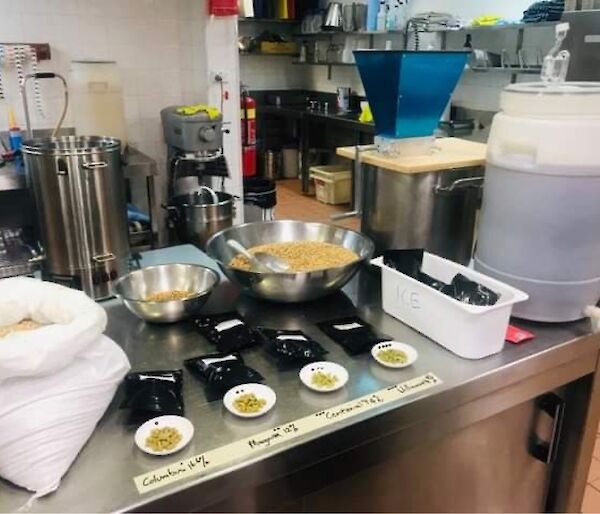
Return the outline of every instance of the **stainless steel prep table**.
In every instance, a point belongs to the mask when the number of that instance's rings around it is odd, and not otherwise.
[[[340,392],[320,395],[302,387],[295,371],[278,372],[259,348],[243,352],[247,363],[262,372],[278,396],[274,410],[257,420],[240,420],[225,412],[220,402],[207,402],[201,383],[186,371],[184,390],[187,415],[197,430],[191,444],[176,456],[157,458],[144,455],[134,445],[133,430],[124,425],[126,413],[117,409],[122,395],[118,394],[55,494],[34,502],[32,510],[38,512],[234,510],[351,511],[453,510],[482,511],[578,510],[593,447],[599,414],[598,371],[599,335],[588,336],[588,321],[553,326],[517,323],[536,332],[536,340],[519,345],[507,345],[499,355],[476,361],[461,360],[381,311],[379,276],[365,269],[342,292],[307,305],[284,305],[258,301],[241,295],[235,286],[225,281],[207,302],[206,313],[235,308],[253,324],[282,328],[301,328],[329,349],[328,359],[342,363],[350,372],[350,383]],[[409,379],[434,372],[444,384],[266,450],[249,461],[240,460],[211,474],[175,483],[139,496],[132,477],[152,470]],[[180,368],[184,359],[213,351],[188,323],[152,327],[132,316],[116,299],[105,303],[109,318],[108,332],[128,353],[134,370]],[[416,346],[420,357],[412,368],[392,371],[380,367],[367,355],[350,357],[312,325],[317,321],[354,312],[355,307],[360,315],[384,333]],[[556,463],[551,467],[529,456],[528,445],[534,420],[541,438],[553,423],[538,414],[535,398],[554,389],[567,401]],[[216,265],[192,246],[184,246],[144,253],[143,265],[159,262],[195,262]],[[28,493],[0,481],[0,511],[14,511],[28,499]]]
[[[258,105],[257,112],[260,118],[264,120],[266,116],[274,116],[283,117],[297,122],[300,135],[300,151],[303,156],[300,173],[302,192],[307,195],[309,191],[309,161],[308,157],[311,147],[315,142],[311,138],[315,128],[319,127],[332,134],[338,134],[345,131],[353,135],[352,143],[358,145],[371,143],[376,130],[373,122],[359,122],[360,112],[337,113],[334,106],[327,112],[308,109],[304,106],[288,105],[275,106],[271,105]],[[318,142],[322,145],[323,141]],[[340,146],[336,143],[335,147]]]

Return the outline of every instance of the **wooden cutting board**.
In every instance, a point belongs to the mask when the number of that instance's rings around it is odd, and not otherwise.
[[[484,165],[487,145],[458,138],[440,138],[435,140],[434,146],[428,154],[416,156],[386,156],[374,150],[361,153],[361,162],[391,171],[410,174],[445,170]],[[339,147],[336,151],[337,155],[354,160],[356,155],[354,147]]]

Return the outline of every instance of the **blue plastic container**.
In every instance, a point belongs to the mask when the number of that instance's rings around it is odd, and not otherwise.
[[[396,139],[401,138],[422,137],[432,135],[464,69],[469,53],[468,51],[406,51],[384,50],[356,50],[354,55],[373,116],[378,135]]]

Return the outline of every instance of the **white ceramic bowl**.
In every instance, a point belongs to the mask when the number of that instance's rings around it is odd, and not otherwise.
[[[265,385],[256,383],[247,383],[233,388],[228,391],[223,398],[223,403],[226,409],[231,413],[239,417],[246,418],[255,418],[263,415],[270,411],[274,406],[276,402],[276,394],[271,388]],[[266,400],[266,403],[260,411],[253,413],[244,413],[239,411],[235,408],[234,403],[237,397],[243,394],[250,394],[253,393],[257,398]]]
[[[372,357],[380,364],[385,367],[398,369],[410,366],[418,359],[418,351],[412,346],[405,343],[394,341],[386,341],[374,345],[371,351]],[[393,363],[382,361],[377,355],[380,351],[386,349],[392,349],[404,352],[407,356],[407,362],[403,363]]]
[[[349,375],[346,369],[342,366],[336,363],[327,361],[321,361],[308,364],[301,369],[299,375],[300,379],[305,386],[314,391],[321,392],[331,392],[336,391],[345,386],[349,378]],[[333,387],[327,388],[319,387],[312,383],[312,378],[313,374],[320,371],[326,373],[330,373],[336,376],[339,379]]]
[[[181,450],[189,443],[193,436],[194,432],[194,428],[192,423],[187,418],[174,415],[166,415],[150,419],[140,426],[135,433],[135,442],[139,449],[149,454],[162,456],[172,454]],[[179,443],[172,449],[164,451],[155,451],[145,446],[146,437],[150,436],[151,431],[156,428],[164,428],[171,427],[178,430],[182,437]]]

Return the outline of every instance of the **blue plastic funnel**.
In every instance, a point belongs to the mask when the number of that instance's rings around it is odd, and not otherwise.
[[[456,85],[464,69],[469,53],[468,51],[404,51],[382,50],[356,50],[354,55],[374,119],[378,135],[393,138],[423,137],[432,135]]]

